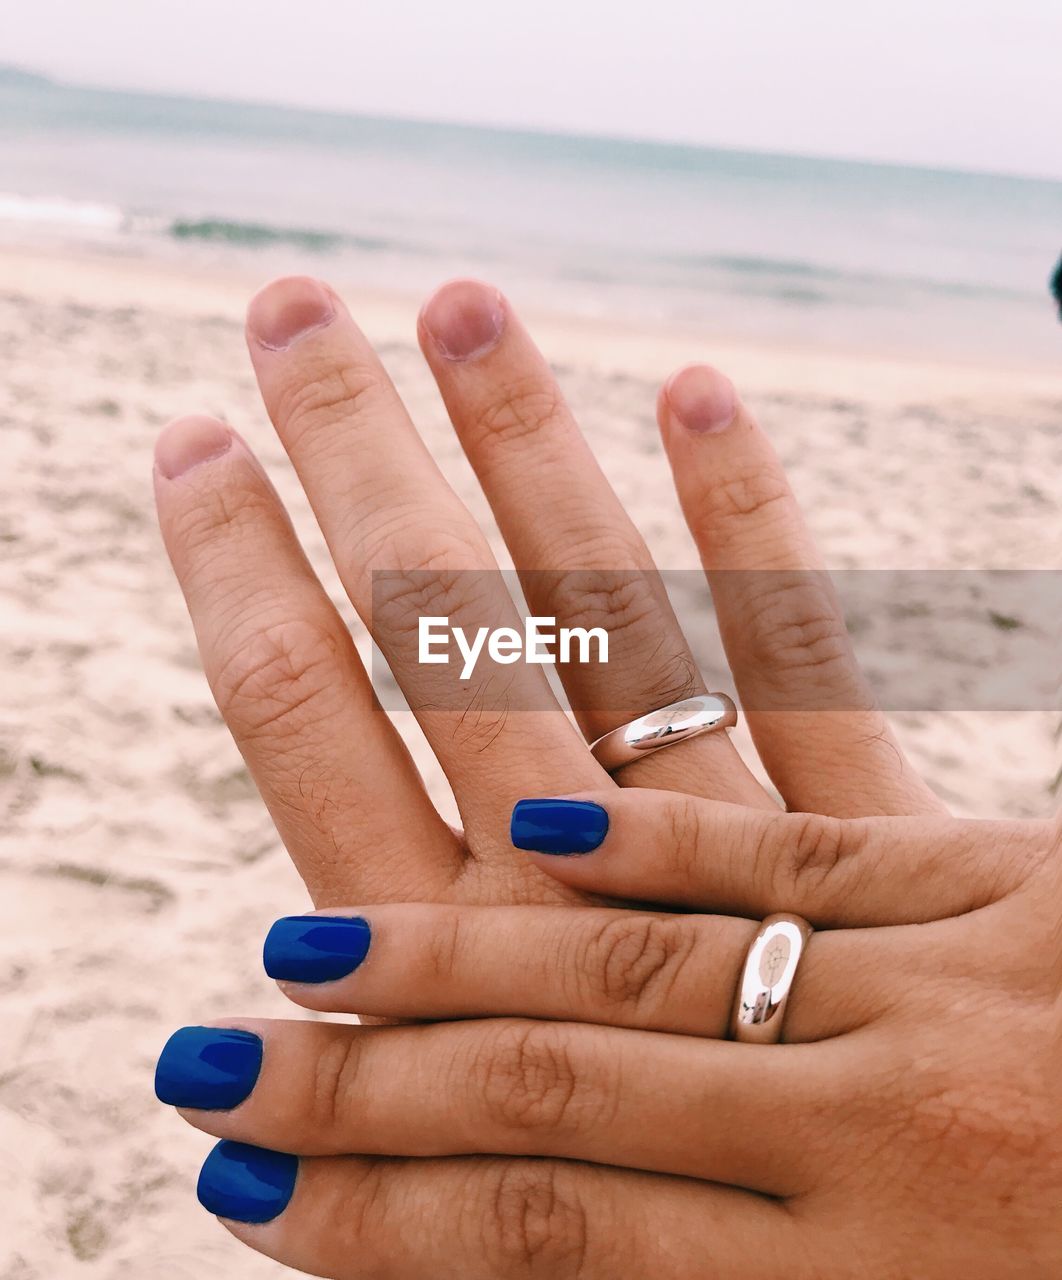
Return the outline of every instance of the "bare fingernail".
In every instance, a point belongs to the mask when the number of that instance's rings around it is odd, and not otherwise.
[[[458,280],[442,285],[425,305],[420,316],[424,329],[442,356],[453,361],[468,361],[484,355],[496,346],[501,337],[505,323],[505,308],[500,293],[491,286],[475,280]]]
[[[161,474],[169,479],[174,479],[197,466],[222,456],[230,450],[233,440],[232,431],[221,421],[205,415],[193,415],[174,420],[164,428],[155,445],[155,464]]]
[[[258,292],[249,305],[247,316],[247,330],[260,345],[272,350],[286,350],[307,334],[325,327],[335,317],[335,305],[332,295],[319,281],[309,277],[290,277],[273,281]]]
[[[690,365],[673,374],[665,386],[664,395],[672,415],[682,427],[695,434],[719,433],[730,426],[737,413],[737,396],[732,383],[725,375],[707,365]]]

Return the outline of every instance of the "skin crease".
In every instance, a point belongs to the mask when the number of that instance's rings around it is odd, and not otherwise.
[[[454,623],[465,609],[459,570],[491,568],[484,541],[427,455],[371,348],[334,292],[301,278],[269,285],[250,305],[248,345],[268,410],[307,491],[351,599],[372,627],[423,726],[455,790],[465,829],[459,836],[439,820],[372,695],[345,631],[312,574],[260,465],[227,426],[197,417],[170,425],[155,458],[160,521],[220,707],[318,907],[369,919],[373,940],[363,965],[337,982],[283,986],[295,1002],[317,1010],[448,1021],[404,1027],[226,1020],[264,1040],[263,1069],[248,1099],[230,1111],[181,1113],[205,1132],[303,1156],[289,1206],[270,1223],[226,1226],[252,1247],[312,1274],[340,1277],[752,1278],[838,1277],[1018,1279],[1062,1270],[1062,1130],[1058,1084],[1062,1069],[1061,824],[952,820],[906,762],[858,672],[829,586],[794,591],[784,575],[822,569],[773,451],[723,376],[701,365],[678,372],[663,388],[657,410],[684,515],[702,555],[735,678],[760,754],[788,813],[756,785],[722,734],[674,745],[608,779],[560,712],[537,711],[470,724],[408,660],[398,613],[372,610],[368,570],[431,567]],[[651,562],[572,423],[547,366],[496,289],[457,281],[430,299],[420,319],[420,343],[518,566],[650,570]],[[672,614],[636,585],[607,690],[565,683],[579,726],[588,737],[699,688]],[[797,977],[784,1046],[738,1046],[722,1040],[745,948],[760,918],[774,910],[800,911],[817,927]],[[604,843],[579,858],[517,852],[507,836],[515,801],[550,794],[594,801],[610,814]],[[608,626],[564,599],[558,623]],[[569,910],[604,899],[641,903],[638,910]],[[533,501],[546,487],[554,499],[546,522]],[[594,723],[605,692],[612,722]]]

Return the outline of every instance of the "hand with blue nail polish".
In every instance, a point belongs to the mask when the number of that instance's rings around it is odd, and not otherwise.
[[[243,1224],[257,1224],[271,1221],[286,1209],[295,1188],[299,1162],[296,1156],[230,1141],[220,1141],[209,1155],[200,1172],[196,1194],[203,1207],[217,1216]]]
[[[332,982],[353,972],[367,957],[371,940],[371,925],[363,918],[321,914],[284,917],[275,922],[266,937],[263,950],[264,967],[268,976],[279,981],[314,984]]]
[[[761,811],[627,788],[516,804],[512,831],[526,858],[589,895],[655,903],[657,908],[388,904],[281,918],[267,935],[266,964],[300,1006],[329,1013],[399,1013],[413,1024],[370,1028],[325,1022],[262,1022],[234,1031],[188,1028],[172,1037],[159,1064],[160,1096],[187,1108],[188,1121],[222,1139],[200,1175],[199,1197],[232,1231],[277,1259],[325,1275],[558,1277],[611,1280],[618,1274],[688,1280],[710,1257],[713,1279],[747,1280],[751,1240],[768,1265],[750,1273],[790,1280],[793,1259],[806,1259],[810,1277],[874,1274],[952,1280],[957,1275],[1015,1280],[1050,1274],[1061,1252],[1062,1136],[1054,1085],[1062,1066],[1062,986],[1050,955],[1062,892],[1062,824],[892,818],[845,820]],[[812,924],[797,943],[777,926],[780,901]],[[752,1020],[759,1035],[735,1045]]]
[[[518,801],[513,810],[510,825],[511,840],[515,848],[564,855],[577,855],[591,852],[601,844],[608,831],[608,812],[604,806],[593,802],[559,798],[555,799],[527,799]]]
[[[167,1042],[157,1063],[155,1077],[155,1094],[161,1102],[180,1107],[211,1110],[228,1110],[243,1102],[255,1085],[261,1068],[263,1051],[260,1037],[248,1031],[207,1027],[185,1027],[175,1032]]]
[[[420,339],[466,452],[487,486],[518,566],[535,565],[523,584],[531,610],[569,626],[603,622],[612,639],[610,664],[572,663],[561,671],[575,728],[535,668],[508,667],[503,681],[419,662],[414,644],[424,603],[445,600],[455,622],[519,622],[479,529],[429,461],[376,355],[333,290],[303,277],[271,284],[251,303],[247,338],[264,401],[303,482],[354,607],[372,630],[452,789],[467,830],[453,832],[430,801],[394,727],[375,705],[347,627],[302,555],[264,471],[227,425],[197,418],[172,423],[158,445],[155,485],[165,540],[189,602],[219,705],[322,914],[284,917],[269,934],[265,962],[290,999],[311,1010],[419,1020],[408,1027],[261,1021],[223,1033],[187,1028],[160,1063],[159,1095],[221,1141],[202,1171],[200,1197],[244,1241],[288,1265],[338,1279],[372,1274],[383,1280],[627,1280],[802,1280],[806,1277],[1025,1280],[1062,1271],[1060,1130],[1057,929],[1062,836],[1057,823],[957,823],[904,757],[854,660],[839,606],[772,448],[726,377],[701,364],[678,371],[659,394],[658,419],[685,513],[701,552],[750,733],[782,804],[756,781],[723,731],[673,743],[606,777],[585,742],[704,687],[639,538],[581,441],[548,367],[497,290],[466,280],[442,288],[421,314]],[[739,982],[785,973],[791,951],[751,952],[764,915],[797,911],[814,925],[784,1015],[784,1045],[725,1043]],[[549,565],[587,564],[572,590]],[[614,548],[645,572],[615,571]],[[397,566],[381,588],[376,562]]]

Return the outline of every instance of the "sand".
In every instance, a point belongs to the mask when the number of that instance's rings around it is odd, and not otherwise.
[[[223,415],[244,431],[271,471],[333,596],[341,598],[318,531],[261,409],[242,343],[241,308],[259,280],[129,260],[0,250],[2,490],[0,541],[3,551],[0,890],[0,1280],[181,1280],[223,1270],[233,1280],[293,1274],[237,1245],[194,1201],[194,1177],[211,1143],[153,1101],[150,1075],[159,1046],[177,1025],[232,1014],[293,1014],[260,973],[260,937],[275,915],[304,907],[306,898],[216,711],[201,673],[182,600],[165,561],[152,510],[149,464],[154,435],[170,416],[198,409]],[[1009,370],[744,346],[691,334],[654,335],[543,316],[535,327],[604,465],[663,566],[689,569],[697,562],[674,508],[652,418],[655,384],[680,362],[708,357],[732,373],[776,441],[830,564],[845,568],[1058,568],[1062,461],[1062,372]],[[959,814],[1034,816],[1050,812],[1058,755],[1055,712],[907,713],[899,729],[915,763]],[[490,521],[413,341],[414,299],[360,296],[352,282],[336,280],[383,355],[441,465],[485,525]],[[445,787],[420,742],[415,753],[444,804]]]

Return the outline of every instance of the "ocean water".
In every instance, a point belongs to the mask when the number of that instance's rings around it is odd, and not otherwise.
[[[284,108],[74,88],[0,68],[0,241],[91,246],[100,252],[161,256],[197,264],[247,262],[262,274],[301,269],[356,285],[424,293],[447,276],[469,273],[492,279],[521,302],[558,311],[696,328],[713,337],[850,346],[1020,364],[1058,363],[1062,332],[1047,286],[1062,247],[1062,183],[744,152],[379,119]]]

